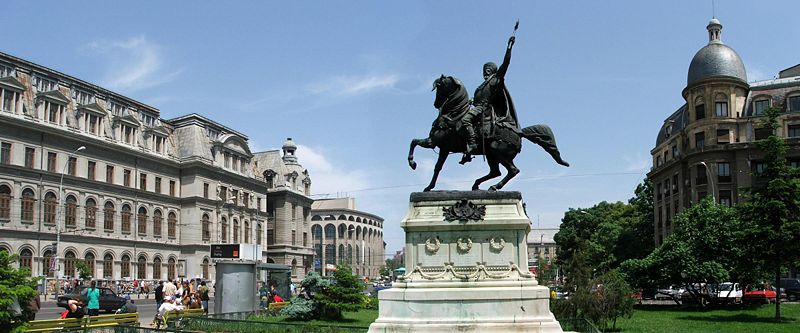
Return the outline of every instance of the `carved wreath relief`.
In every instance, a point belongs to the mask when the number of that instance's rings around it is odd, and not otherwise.
[[[500,253],[505,246],[505,240],[501,237],[492,237],[489,243],[491,252]]]
[[[459,253],[466,253],[470,251],[472,247],[473,242],[470,237],[461,237],[457,239],[457,249]]]
[[[444,219],[447,221],[452,221],[457,220],[461,221],[476,220],[482,220],[486,213],[486,205],[477,205],[465,199],[464,199],[450,207],[444,207],[443,211]]]
[[[441,241],[437,238],[439,237],[431,237],[426,240],[425,245],[425,249],[427,253],[432,254],[436,254],[440,248]]]

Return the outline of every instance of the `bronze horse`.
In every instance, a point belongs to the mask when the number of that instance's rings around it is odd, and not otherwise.
[[[433,123],[428,139],[412,139],[408,158],[409,166],[413,169],[417,169],[413,156],[416,146],[432,149],[439,148],[438,157],[431,182],[423,191],[429,191],[435,187],[438,176],[447,158],[450,153],[465,153],[467,143],[464,135],[460,130],[460,120],[470,107],[469,100],[469,95],[461,81],[450,76],[442,76],[434,81],[434,89],[437,93],[433,106],[441,111]],[[545,149],[557,163],[566,166],[570,165],[560,157],[552,131],[547,125],[535,125],[519,129],[516,124],[500,122],[494,125],[491,134],[478,141],[478,155],[485,155],[490,170],[488,174],[475,180],[471,190],[478,190],[481,183],[501,175],[499,165],[503,165],[507,171],[506,176],[498,183],[489,187],[490,191],[500,190],[515,176],[521,171],[512,162],[521,149],[521,138],[523,137]],[[490,117],[486,122],[492,122]],[[482,125],[481,132],[485,133]]]

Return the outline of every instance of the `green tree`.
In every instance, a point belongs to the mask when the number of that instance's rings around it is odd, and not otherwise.
[[[612,322],[612,330],[616,329],[616,320],[621,317],[630,318],[633,313],[633,307],[636,301],[631,295],[634,291],[617,270],[612,270],[604,274],[593,280],[589,292],[585,294],[589,298],[582,304],[581,308],[586,318],[598,325],[604,333],[608,327],[608,322]]]
[[[317,294],[322,290],[330,285],[330,281],[323,278],[316,272],[311,272],[299,283],[303,294],[296,296],[291,299],[290,304],[281,310],[281,314],[295,320],[302,320],[306,321],[321,317],[320,309],[315,299]]]
[[[704,305],[709,299],[698,288],[692,288],[695,283],[714,284],[729,281],[740,281],[746,276],[751,276],[742,257],[743,249],[750,245],[740,239],[740,231],[743,226],[735,209],[716,204],[708,197],[697,204],[685,210],[675,217],[675,230],[663,243],[645,258],[628,260],[622,264],[620,270],[633,286],[646,289],[671,285],[687,285],[687,290]]]
[[[394,270],[401,267],[401,263],[399,261],[392,258],[389,258],[385,260],[385,266],[381,268],[380,274],[383,276],[387,276],[391,277]]]
[[[746,223],[742,231],[745,239],[751,240],[746,252],[753,263],[765,270],[774,274],[775,286],[780,286],[781,272],[790,264],[797,263],[800,259],[800,176],[797,169],[789,166],[786,159],[787,146],[784,139],[776,135],[779,126],[778,117],[780,113],[778,109],[768,108],[765,112],[767,117],[763,127],[770,129],[772,133],[768,138],[755,142],[759,149],[763,151],[766,168],[763,173],[755,176],[756,183],[749,191],[747,201],[740,205],[741,214]],[[780,298],[776,298],[775,319],[779,321],[781,317]]]
[[[22,331],[27,318],[31,318],[27,306],[37,295],[36,286],[37,282],[37,278],[31,278],[31,273],[27,268],[17,269],[12,267],[12,263],[16,261],[16,255],[12,255],[5,251],[0,251],[0,327],[5,332],[7,328],[10,332]],[[11,309],[16,304],[20,305],[22,313],[17,313]]]
[[[347,264],[339,264],[333,274],[333,282],[329,286],[322,288],[320,292],[316,294],[315,299],[318,304],[321,317],[330,320],[342,319],[342,312],[348,312],[357,311],[362,307],[363,297],[362,292],[364,288],[363,283],[352,273],[352,269]]]
[[[77,272],[80,279],[84,280],[88,280],[92,278],[91,272],[85,260],[77,259],[75,261],[75,268]]]

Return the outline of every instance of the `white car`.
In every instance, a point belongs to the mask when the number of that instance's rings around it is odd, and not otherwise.
[[[654,296],[655,300],[665,300],[680,299],[681,295],[686,291],[683,287],[670,286],[669,288],[664,288],[658,289]]]
[[[719,303],[741,303],[743,291],[740,287],[739,283],[725,282],[719,285],[718,298]]]

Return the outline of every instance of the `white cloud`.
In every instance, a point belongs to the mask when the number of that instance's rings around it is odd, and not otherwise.
[[[384,74],[382,75],[363,75],[359,76],[347,75],[342,75],[336,76],[323,80],[319,83],[308,85],[307,89],[310,93],[323,95],[350,96],[371,92],[377,90],[389,88],[393,88],[395,84],[399,81],[399,76],[394,74]]]
[[[95,41],[85,45],[84,49],[100,56],[106,61],[107,70],[101,84],[110,88],[128,91],[135,91],[157,86],[172,81],[181,73],[182,69],[167,71],[161,47],[157,44],[150,41],[144,36],[137,36],[126,40],[116,41]]]
[[[308,169],[312,182],[312,194],[326,194],[332,196],[339,194],[344,195],[349,191],[356,191],[371,188],[369,180],[369,174],[364,170],[348,167],[342,168],[343,163],[332,162],[322,151],[303,145],[298,145],[297,154],[299,163]]]

